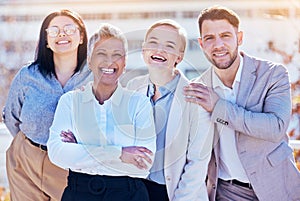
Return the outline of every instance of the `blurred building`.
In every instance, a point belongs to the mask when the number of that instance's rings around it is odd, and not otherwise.
[[[145,31],[150,24],[156,20],[164,18],[169,18],[174,19],[184,26],[187,30],[189,39],[187,55],[184,62],[179,67],[186,71],[187,75],[192,70],[201,72],[207,68],[208,64],[204,58],[197,42],[198,35],[197,18],[200,11],[205,7],[217,4],[227,6],[237,12],[241,18],[242,22],[241,26],[244,31],[245,39],[242,48],[254,55],[273,59],[277,59],[268,53],[268,41],[274,41],[274,44],[282,50],[290,53],[299,52],[300,28],[300,1],[292,0],[288,1],[284,0],[224,0],[220,1],[208,0],[126,0],[89,0],[83,1],[75,0],[66,0],[62,1],[54,0],[2,0],[0,3],[0,29],[1,33],[0,44],[2,48],[0,50],[0,64],[10,69],[15,68],[19,68],[24,64],[33,59],[40,26],[42,21],[47,14],[57,9],[66,8],[74,10],[83,16],[87,26],[89,34],[93,33],[101,22],[109,22],[121,28],[126,34],[129,40],[129,46],[130,52],[128,65],[128,69],[133,68],[140,68],[144,66],[140,56],[140,49],[143,39]]]
[[[199,36],[197,20],[200,11],[204,8],[215,4],[224,5],[236,11],[239,15],[242,21],[241,28],[244,32],[244,42],[241,48],[253,55],[279,62],[284,62],[283,55],[277,53],[268,47],[270,40],[274,46],[290,55],[295,55],[300,53],[300,0],[210,0],[98,0],[66,0],[62,1],[54,0],[0,0],[0,30],[1,34],[0,41],[0,68],[5,68],[5,71],[0,71],[0,77],[9,77],[5,74],[1,74],[1,72],[8,72],[15,73],[15,69],[18,69],[30,61],[34,60],[34,54],[40,27],[45,16],[54,10],[64,8],[71,9],[82,15],[86,23],[89,36],[93,33],[98,27],[101,22],[108,22],[120,27],[123,32],[125,32],[129,42],[129,55],[127,64],[127,72],[123,78],[122,82],[126,83],[131,77],[148,72],[141,58],[141,47],[145,31],[150,24],[157,20],[165,18],[170,18],[179,22],[187,31],[189,40],[186,55],[183,62],[178,66],[189,78],[193,78],[209,67],[209,65],[199,47],[197,40]],[[298,67],[300,67],[300,62],[293,61],[292,67],[290,67],[293,77],[293,81],[298,79]],[[0,100],[0,108],[4,101]],[[3,93],[2,100],[7,93]],[[7,90],[7,85],[3,90]],[[10,82],[5,80],[1,82]]]

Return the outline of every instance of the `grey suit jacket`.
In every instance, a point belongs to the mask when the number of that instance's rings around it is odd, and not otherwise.
[[[209,113],[202,108],[195,104],[186,102],[183,93],[183,87],[188,85],[190,83],[182,73],[175,91],[174,96],[170,110],[166,133],[164,171],[168,196],[170,201],[203,201],[208,200],[207,189],[205,184],[205,180],[207,173],[207,169],[211,154],[213,138],[213,129],[210,129],[211,124]],[[138,77],[128,83],[127,88],[146,94],[149,82],[149,75]]]
[[[244,65],[241,77],[240,85],[237,97],[237,103],[233,104],[225,100],[220,99],[217,103],[212,114],[212,120],[215,124],[214,139],[214,148],[209,166],[207,183],[210,200],[215,200],[219,162],[219,155],[218,130],[223,126],[228,126],[236,131],[236,144],[240,160],[243,166],[257,196],[262,201],[283,201],[300,200],[300,174],[295,165],[291,147],[288,144],[288,137],[286,132],[289,122],[291,111],[291,101],[289,80],[287,71],[283,66],[251,57],[241,52],[244,59]],[[195,81],[204,82],[207,86],[212,87],[212,76],[213,68],[210,68]]]

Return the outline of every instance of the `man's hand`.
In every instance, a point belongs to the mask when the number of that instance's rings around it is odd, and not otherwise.
[[[150,150],[144,147],[132,146],[128,147],[123,147],[122,149],[122,153],[120,157],[121,161],[125,163],[129,163],[134,165],[140,169],[147,169],[147,166],[145,162],[146,160],[150,165],[152,162],[152,161],[150,157],[147,155],[151,155],[152,157],[153,153]]]
[[[69,130],[67,131],[61,131],[61,135],[60,133],[61,139],[62,141],[68,143],[77,143],[77,141],[73,133]]]
[[[213,89],[208,87],[203,84],[199,83],[190,83],[189,85],[184,88],[184,94],[186,97],[186,101],[190,102],[195,103],[203,107],[206,111],[211,112],[212,112],[214,108],[216,103],[219,99],[219,97],[213,90]]]

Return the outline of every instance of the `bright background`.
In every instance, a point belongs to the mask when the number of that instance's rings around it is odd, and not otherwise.
[[[11,80],[18,69],[34,59],[34,53],[38,38],[39,31],[42,21],[46,15],[55,10],[65,8],[74,10],[82,16],[86,24],[89,36],[96,30],[101,22],[107,22],[119,27],[126,35],[129,41],[129,55],[127,65],[127,72],[122,80],[123,85],[134,76],[146,73],[147,70],[141,58],[141,46],[145,32],[148,26],[157,20],[165,18],[173,19],[180,23],[188,32],[188,45],[184,61],[178,66],[189,78],[193,78],[209,67],[197,42],[199,36],[197,24],[197,16],[203,8],[217,4],[229,7],[239,14],[241,21],[241,29],[244,33],[244,42],[241,49],[252,55],[284,64],[289,69],[293,92],[293,104],[296,105],[300,99],[299,75],[300,61],[300,0],[183,0],[69,0],[0,0],[0,100],[0,109],[4,105]],[[0,186],[7,187],[7,180],[5,176],[5,152],[11,139],[4,126],[0,124]]]

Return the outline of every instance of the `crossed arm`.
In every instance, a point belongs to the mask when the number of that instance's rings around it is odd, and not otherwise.
[[[145,147],[139,146],[129,146],[127,147],[122,147],[122,150],[120,158],[123,161],[121,162],[132,164],[139,168],[140,169],[146,169],[148,168],[146,163],[144,162],[146,161],[150,164],[152,164],[152,161],[150,157],[148,156],[151,155],[152,157],[153,153],[150,150]],[[62,141],[66,143],[77,143],[77,140],[73,133],[69,130],[65,131],[61,131],[61,132],[60,136]]]

